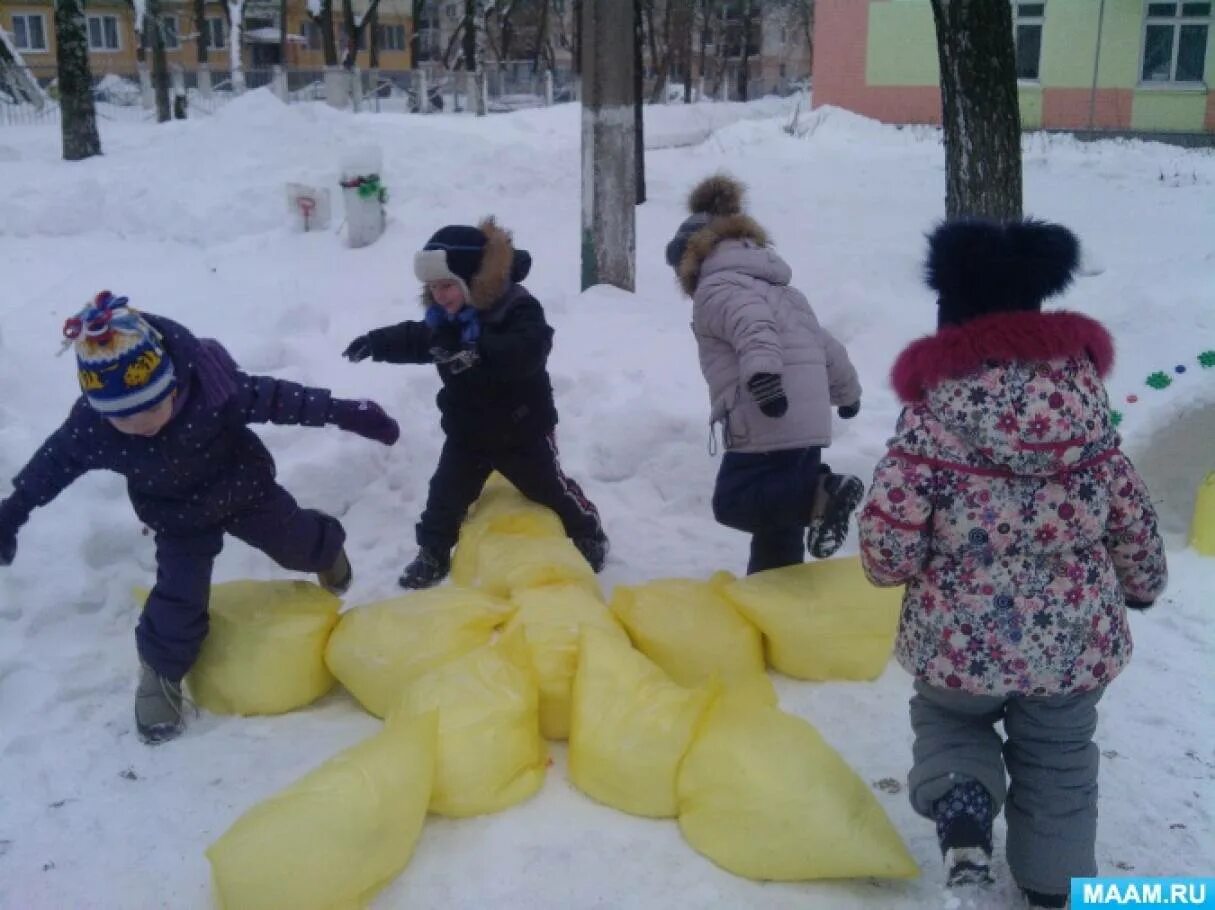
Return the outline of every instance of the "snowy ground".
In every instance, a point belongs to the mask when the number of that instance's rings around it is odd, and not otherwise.
[[[338,354],[354,334],[417,313],[411,254],[439,226],[495,212],[536,259],[529,283],[557,329],[553,371],[565,465],[599,504],[615,546],[604,584],[744,568],[746,540],[713,524],[708,501],[717,462],[707,454],[707,408],[683,301],[661,256],[692,182],[721,167],[750,183],[752,212],[768,229],[825,323],[847,344],[867,386],[862,416],[839,427],[832,466],[868,477],[898,414],[885,376],[896,351],[935,324],[931,297],[918,281],[924,234],[943,209],[943,155],[934,131],[887,128],[836,110],[799,116],[799,136],[785,133],[793,102],[743,112],[742,106],[649,109],[651,146],[718,126],[703,144],[648,154],[649,202],[638,210],[638,294],[599,289],[579,294],[579,108],[568,106],[486,118],[339,114],[321,106],[285,107],[258,91],[209,118],[161,125],[103,122],[104,157],[69,166],[60,160],[57,128],[17,127],[0,134],[0,477],[8,479],[64,416],[76,390],[69,362],[55,358],[62,320],[103,286],[225,341],[246,369],[333,387],[340,394],[376,397],[403,422],[404,439],[391,451],[334,430],[265,429],[286,485],[307,503],[339,514],[347,525],[357,577],[350,604],[392,595],[441,440],[432,398],[438,382],[431,369],[347,364]],[[208,907],[211,896],[203,850],[245,809],[377,728],[343,692],[290,716],[256,719],[203,716],[180,741],[151,751],[132,735],[134,588],[153,578],[152,544],[132,515],[117,477],[87,476],[24,529],[16,565],[0,572],[0,906],[16,908]],[[1132,617],[1137,657],[1103,702],[1100,861],[1102,874],[1210,875],[1215,864],[1215,649],[1211,628],[1215,562],[1183,549],[1195,485],[1215,464],[1215,371],[1198,368],[1196,353],[1215,347],[1215,155],[1157,145],[1026,138],[1026,210],[1075,228],[1101,272],[1078,283],[1066,303],[1106,322],[1120,346],[1111,394],[1124,401],[1126,446],[1152,484],[1170,537],[1173,585],[1155,611]],[[893,664],[876,683],[820,685],[778,680],[782,707],[810,719],[874,789],[926,873],[917,882],[760,885],[723,873],[683,844],[674,823],[637,820],[591,803],[566,782],[562,749],[541,795],[493,818],[429,822],[412,864],[375,902],[375,907],[876,908],[1016,906],[1006,873],[990,895],[944,893],[930,825],[912,815],[901,787],[909,761],[908,677]],[[342,152],[367,141],[382,147],[391,221],[384,239],[354,252],[333,232],[298,235],[286,229],[285,181],[334,185]],[[270,561],[232,540],[217,564],[216,579],[276,577]],[[1189,365],[1164,392],[1145,388],[1144,376]]]

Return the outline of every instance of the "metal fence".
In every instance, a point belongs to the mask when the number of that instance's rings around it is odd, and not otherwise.
[[[568,70],[535,71],[530,61],[488,64],[480,74],[431,68],[404,71],[282,68],[248,68],[237,76],[221,68],[184,69],[170,66],[170,98],[183,98],[185,115],[212,114],[243,92],[267,87],[287,103],[326,101],[338,107],[377,112],[422,112],[422,92],[427,96],[426,113],[477,111],[480,96],[486,113],[496,113],[578,100],[578,75]],[[145,68],[93,71],[93,95],[98,116],[103,120],[151,121],[156,117],[151,73]],[[54,67],[26,67],[22,72],[41,88],[43,97],[32,102],[0,74],[0,124],[13,125],[58,123],[57,74]],[[738,84],[736,73],[727,73],[723,79],[697,80],[692,89],[692,100],[736,100]],[[770,86],[757,79],[749,81],[749,97],[758,97],[765,92],[784,94],[791,90],[780,81]],[[682,80],[671,79],[661,100],[680,101],[685,96]],[[645,98],[652,98],[655,82],[653,77],[645,78]],[[243,89],[233,82],[243,78]]]

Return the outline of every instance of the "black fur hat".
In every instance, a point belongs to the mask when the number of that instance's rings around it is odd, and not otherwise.
[[[929,248],[925,268],[926,283],[938,294],[939,326],[962,324],[972,319],[997,312],[1040,310],[1044,300],[1063,291],[1070,285],[1080,257],[1079,241],[1068,229],[1056,224],[1030,219],[1005,222],[976,218],[962,218],[941,223],[929,236]]]

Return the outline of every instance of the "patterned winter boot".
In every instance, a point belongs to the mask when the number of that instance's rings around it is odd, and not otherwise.
[[[344,548],[341,548],[338,553],[333,565],[327,570],[317,573],[318,581],[321,587],[335,595],[340,596],[346,593],[352,583],[353,577],[352,568]]]
[[[181,685],[160,675],[149,666],[141,662],[141,670],[135,700],[135,716],[138,735],[145,744],[156,745],[178,737],[185,727],[185,708],[186,700],[182,692]]]
[[[864,496],[864,483],[856,476],[835,474],[828,471],[820,474],[806,537],[807,548],[812,556],[819,559],[828,558],[838,551],[847,538],[850,518]]]
[[[597,574],[604,568],[610,547],[609,540],[601,530],[597,535],[572,539],[573,544],[590,565],[593,571]]]
[[[432,587],[440,583],[450,572],[450,556],[422,546],[413,561],[407,565],[399,579],[399,585],[406,589],[422,589]]]
[[[986,788],[976,781],[970,780],[955,786],[934,804],[933,813],[936,823],[938,839],[947,871],[947,885],[951,887],[968,884],[989,884],[993,881],[990,869],[992,854],[992,829],[994,814],[994,803]]]

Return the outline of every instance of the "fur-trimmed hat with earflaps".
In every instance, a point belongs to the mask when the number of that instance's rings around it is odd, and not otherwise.
[[[414,275],[425,285],[430,282],[444,280],[457,280],[464,289],[466,301],[478,310],[487,310],[504,294],[511,284],[523,281],[530,271],[531,257],[527,251],[514,249],[511,235],[490,216],[482,220],[477,226],[463,225],[449,225],[436,232],[414,258]],[[434,302],[428,290],[423,288],[423,304],[428,305]]]
[[[747,240],[764,247],[769,243],[766,232],[752,219],[743,212],[744,185],[726,174],[717,174],[704,179],[692,189],[688,201],[689,215],[680,226],[666,248],[666,261],[677,273],[682,287],[689,296],[694,293],[704,259],[718,242],[729,239]]]
[[[925,273],[926,282],[938,295],[938,326],[959,325],[976,318],[995,313],[1040,310],[1044,300],[1063,291],[1071,284],[1080,260],[1080,244],[1072,232],[1057,224],[1031,219],[1003,222],[978,218],[962,218],[941,223],[929,236]]]

